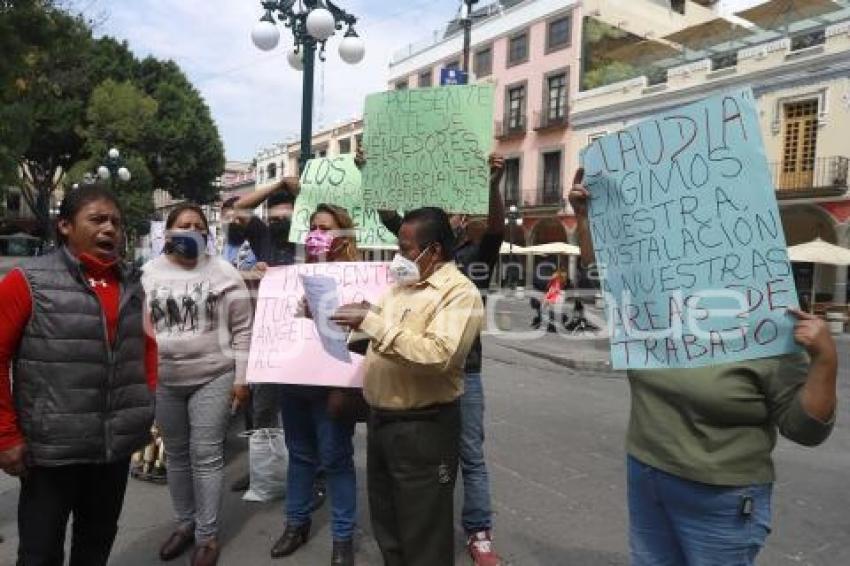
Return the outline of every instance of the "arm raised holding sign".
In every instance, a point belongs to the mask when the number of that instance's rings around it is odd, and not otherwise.
[[[590,231],[590,227],[588,215],[589,193],[582,183],[584,178],[584,168],[579,168],[574,176],[573,185],[568,196],[569,202],[573,209],[577,222],[577,233],[581,254],[581,261],[583,266],[587,267],[594,263],[595,259]]]
[[[300,181],[298,177],[292,176],[285,177],[278,182],[274,184],[241,197],[234,204],[234,209],[253,210],[267,200],[272,195],[279,192],[284,192],[296,197],[300,191]]]

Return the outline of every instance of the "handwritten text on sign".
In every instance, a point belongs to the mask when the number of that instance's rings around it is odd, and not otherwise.
[[[797,295],[771,178],[768,169],[751,90],[717,96],[658,116],[596,141],[583,152],[586,185],[590,193],[590,224],[597,262],[601,267],[612,338],[612,360],[615,368],[692,367],[778,355],[796,350],[792,335],[793,322],[785,308],[797,306]]]
[[[309,218],[319,204],[323,203],[336,205],[345,208],[354,221],[358,246],[362,247],[391,246],[396,243],[396,238],[386,228],[380,220],[377,210],[365,207],[361,182],[361,173],[354,161],[353,156],[346,155],[333,158],[322,158],[309,160],[301,177],[301,189],[295,205],[292,228],[290,232],[290,241],[294,243],[304,243],[309,229]]]
[[[366,100],[364,144],[368,162],[364,170],[364,196],[367,206],[378,209],[413,209],[425,206],[437,206],[449,212],[487,213],[489,172],[487,160],[493,138],[493,88],[490,84],[419,89],[406,89],[370,95]]]
[[[318,329],[317,323],[301,314],[301,304],[304,294],[301,275],[330,277],[335,280],[339,305],[367,300],[375,304],[391,283],[388,277],[388,264],[372,262],[336,263],[304,264],[269,269],[261,282],[252,336],[247,378],[250,383],[277,383],[348,387],[361,387],[363,377],[363,357],[351,352],[351,362],[344,362],[328,353],[323,345],[320,333],[329,329]],[[327,320],[321,313],[314,313],[316,320]]]

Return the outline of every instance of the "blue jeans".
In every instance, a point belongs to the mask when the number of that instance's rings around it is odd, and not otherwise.
[[[464,501],[462,515],[462,527],[469,534],[484,530],[490,530],[492,526],[492,517],[489,478],[484,456],[483,445],[485,439],[483,418],[484,414],[484,395],[480,373],[466,373],[464,381],[465,391],[460,399],[461,415],[460,461],[464,488]]]
[[[327,413],[328,388],[296,385],[287,385],[281,387],[281,409],[286,443],[289,455],[287,482],[286,514],[288,523],[294,526],[305,525],[310,519],[310,508],[313,495],[314,480],[320,465],[326,476],[331,504],[332,524],[332,535],[334,540],[352,540],[356,515],[356,479],[353,458],[353,438],[355,423],[331,419]]]
[[[628,499],[629,505],[631,566],[752,566],[770,531],[772,484],[765,484],[733,487],[706,485],[666,473],[628,456]],[[742,511],[745,506],[750,508],[748,514]]]

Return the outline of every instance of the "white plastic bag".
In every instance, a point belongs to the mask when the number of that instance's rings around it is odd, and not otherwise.
[[[259,429],[251,432],[249,442],[250,480],[250,489],[243,495],[243,500],[255,502],[268,502],[283,498],[285,494],[286,472],[287,467],[284,434],[282,429]]]

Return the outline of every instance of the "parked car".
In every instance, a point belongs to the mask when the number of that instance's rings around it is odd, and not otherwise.
[[[25,258],[39,255],[42,245],[41,239],[24,233],[15,233],[17,234],[5,235],[0,236],[0,278],[21,262]]]

